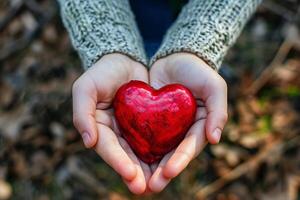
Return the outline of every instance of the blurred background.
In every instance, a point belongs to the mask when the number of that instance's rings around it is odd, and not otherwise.
[[[81,139],[72,124],[71,93],[72,82],[82,73],[81,64],[76,53],[72,48],[67,34],[61,22],[57,2],[52,0],[0,0],[0,199],[108,199],[113,200],[140,199],[128,191],[117,174],[109,167],[91,150],[84,149]],[[222,142],[217,145],[208,145],[202,153],[160,194],[144,199],[187,199],[250,200],[254,199],[273,200],[300,200],[300,49],[300,0],[266,0],[259,8],[254,16],[249,22],[235,45],[229,52],[223,64],[221,74],[227,81],[229,88],[229,110],[230,118],[223,134]]]

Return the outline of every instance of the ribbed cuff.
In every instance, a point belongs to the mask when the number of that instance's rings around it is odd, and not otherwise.
[[[156,60],[174,53],[183,52],[193,53],[205,61],[213,68],[217,70],[220,68],[222,61],[228,49],[232,46],[242,30],[247,21],[256,9],[261,0],[218,0],[214,1],[206,0],[191,0],[183,9],[178,18],[167,33],[158,51],[151,60],[150,64],[152,65]]]
[[[146,66],[147,64],[147,59],[144,50],[142,40],[135,22],[134,16],[130,9],[129,1],[125,0],[58,0],[61,10],[61,15],[65,26],[69,33],[73,45],[79,54],[85,69],[90,67],[104,55],[111,53],[121,53],[130,57]]]

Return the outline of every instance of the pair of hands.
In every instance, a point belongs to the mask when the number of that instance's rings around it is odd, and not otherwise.
[[[143,194],[162,191],[170,181],[173,178],[180,174],[192,159],[196,157],[204,147],[208,141],[213,144],[218,143],[220,139],[222,130],[227,120],[227,87],[225,82],[221,76],[198,57],[192,54],[186,53],[176,53],[156,61],[149,72],[143,65],[122,54],[113,53],[104,56],[81,76],[75,82],[73,86],[73,120],[75,126],[82,136],[84,143],[87,148],[93,148],[102,158],[106,162],[120,175],[130,191],[136,194]],[[173,83],[179,83],[184,85],[192,91],[197,100],[198,105],[195,123],[191,126],[184,139],[177,148],[169,153],[158,163],[149,165],[140,160],[133,152],[127,142],[122,138],[118,129],[111,105],[115,94],[119,87],[131,80],[140,80],[148,83],[155,88],[159,88],[165,85]]]

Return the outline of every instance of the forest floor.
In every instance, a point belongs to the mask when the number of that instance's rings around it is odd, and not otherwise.
[[[0,0],[0,199],[108,199],[112,200],[139,199],[128,191],[119,176],[92,151],[84,148],[79,135],[72,125],[71,92],[72,83],[82,72],[80,60],[72,48],[68,36],[61,22],[57,3],[52,0],[37,1],[33,0]],[[300,200],[300,42],[300,2],[296,0],[277,1],[270,0],[264,2],[250,21],[234,46],[227,55],[220,73],[226,79],[229,89],[229,120],[224,131],[221,144],[215,145],[208,145],[200,155],[160,194],[145,199],[175,199],[261,200]]]

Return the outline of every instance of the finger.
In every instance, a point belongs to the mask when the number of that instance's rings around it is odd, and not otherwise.
[[[113,129],[113,123],[111,115],[112,115],[111,111],[109,110],[98,110],[97,108],[96,112],[95,117],[96,122],[105,125],[110,128]]]
[[[95,118],[95,114],[97,99],[96,89],[95,89],[91,80],[87,79],[83,76],[74,83],[72,91],[73,98],[73,121],[74,125],[81,135],[84,143],[87,148],[91,148],[96,144],[98,137]]]
[[[148,164],[145,163],[136,157],[136,156],[133,152],[130,147],[128,148],[129,150],[127,151],[131,159],[136,163],[138,171],[137,177],[133,181],[129,182],[126,183],[128,187],[133,193],[138,194],[148,195],[152,193],[152,191],[148,188],[147,184],[151,177],[152,173],[150,168]],[[129,145],[127,143],[127,146],[129,146]]]
[[[139,160],[144,173],[145,178],[146,182],[146,189],[144,193],[144,195],[148,195],[152,193],[154,193],[149,189],[148,184],[148,183],[152,175],[152,172],[150,166],[142,161],[143,160]]]
[[[118,136],[121,136],[121,134],[118,128],[118,126],[115,118],[113,113],[113,109],[99,110],[98,108],[96,111],[96,122],[99,123],[103,124],[107,126],[112,129],[114,133]]]
[[[197,107],[197,110],[195,119],[196,121],[206,119],[207,117],[207,111],[205,107]]]
[[[149,188],[149,184],[148,184],[150,179],[152,175],[156,170],[158,168],[159,162],[148,165],[145,163],[141,161],[140,162],[147,166],[150,170],[145,176],[147,181],[147,186],[146,190],[144,194],[147,195],[149,195],[153,193],[153,191]]]
[[[162,191],[168,184],[171,180],[170,178],[166,178],[163,174],[163,169],[165,166],[167,162],[171,156],[174,152],[175,151],[172,151],[170,152],[164,156],[164,157],[160,162],[158,166],[151,177],[148,184],[149,185],[149,189],[153,192],[157,193]]]
[[[136,167],[137,171],[137,173],[134,179],[132,180],[127,180],[123,179],[124,182],[127,186],[130,191],[135,194],[139,195],[144,193],[146,189],[146,185],[147,181],[146,177],[147,173],[145,173],[143,168],[144,166],[146,172],[147,170],[144,165],[142,168],[142,165],[132,150],[128,144],[123,138],[119,137],[119,141],[122,147],[129,157],[132,160]]]
[[[207,116],[206,108],[202,107],[198,107],[197,110],[196,116],[196,120],[197,122],[191,127],[184,140],[177,148],[175,152],[175,155],[172,155],[166,166],[164,171],[166,171],[165,176],[165,177],[172,178],[176,177],[188,164],[192,158],[199,154],[202,148],[201,144],[203,144],[203,142],[201,142],[205,136],[204,132],[204,125],[205,121],[204,121]],[[195,143],[199,143],[201,145],[196,145],[198,149],[194,149],[190,146],[188,145],[193,145],[193,141]],[[202,138],[199,138],[202,134]],[[204,146],[206,142],[204,140],[204,144]],[[198,142],[197,139],[199,137]]]
[[[126,180],[131,181],[135,178],[137,174],[137,170],[136,166],[132,160],[128,157],[128,155],[121,146],[117,137],[112,130],[108,127],[102,124],[97,124],[98,129],[101,140],[99,140],[94,148],[95,150],[106,163],[108,164],[119,174]]]
[[[163,173],[164,177],[169,178],[173,178],[180,174],[187,166],[191,160],[195,158],[205,146],[207,142],[206,143],[205,130],[205,120],[198,120],[190,129],[184,139],[176,149],[174,153],[171,157],[167,162],[163,170]]]
[[[173,177],[177,176],[187,165],[191,159],[185,160],[181,165],[177,165],[175,169],[171,167],[174,163],[181,162],[183,155],[178,156],[178,152],[174,150],[166,155],[159,164],[160,165],[154,164],[150,166],[152,171],[154,171],[152,176],[149,182],[149,189],[154,192],[160,192],[166,187]],[[206,109],[203,107],[198,107],[197,109],[196,120],[200,120],[190,130],[188,134],[193,135],[185,139],[186,141],[181,144],[181,148],[179,151],[184,151],[191,152],[191,157],[195,157],[193,155],[198,155],[200,151],[206,144],[205,138],[204,125],[205,121],[202,119],[205,119],[207,115]],[[199,148],[194,149],[194,151],[189,150],[189,145],[193,145],[193,143],[197,143]],[[194,135],[198,132],[202,133],[202,137],[196,140]],[[169,173],[164,174],[164,171],[170,171]],[[199,123],[201,119],[201,124]],[[172,159],[170,163],[170,158]],[[175,159],[179,159],[178,161]],[[168,176],[165,175],[170,175]]]
[[[150,167],[152,173],[154,173],[157,168],[159,164],[160,163],[153,163],[155,164],[151,164]]]
[[[227,114],[227,87],[225,82],[222,78],[223,81],[215,86],[214,89],[211,89],[212,93],[206,98],[205,103],[207,110],[208,113],[206,125],[206,136],[208,140],[211,144],[215,144],[219,142],[220,140],[222,131],[226,123],[228,115]]]

